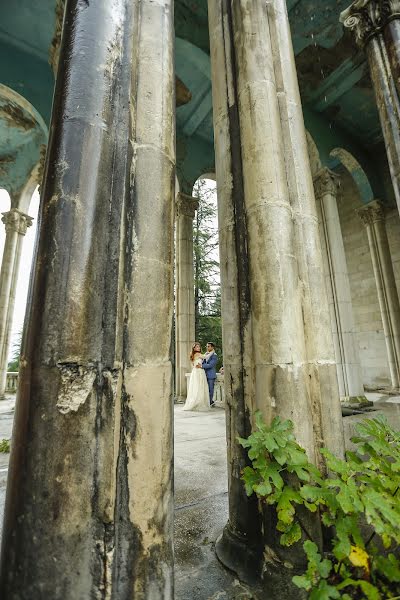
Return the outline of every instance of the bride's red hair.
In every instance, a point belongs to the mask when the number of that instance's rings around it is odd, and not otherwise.
[[[190,357],[189,357],[191,362],[193,362],[194,358],[194,356],[197,352],[194,350],[196,346],[200,346],[200,353],[201,351],[201,346],[199,342],[195,342],[192,347],[191,354],[190,352]]]

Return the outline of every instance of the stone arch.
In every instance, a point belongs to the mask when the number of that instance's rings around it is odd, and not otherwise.
[[[312,177],[314,178],[319,171],[320,171],[322,167],[322,163],[320,158],[320,154],[317,146],[313,138],[310,133],[306,129],[306,136],[310,165]]]
[[[40,114],[25,98],[7,86],[0,84],[0,186],[5,188],[10,192],[13,208],[18,202],[15,198],[20,195],[40,161],[41,150],[47,144],[48,132],[47,127]]]
[[[374,196],[370,182],[364,170],[354,156],[347,150],[338,147],[333,149],[330,153],[330,157],[337,159],[345,168],[348,171],[355,183],[359,192],[362,203],[366,204],[370,202],[374,199]]]
[[[17,209],[26,214],[28,214],[31,203],[32,197],[34,193],[40,182],[40,164],[38,162],[32,170],[27,181],[21,190],[15,201],[15,206],[13,202],[13,207]]]

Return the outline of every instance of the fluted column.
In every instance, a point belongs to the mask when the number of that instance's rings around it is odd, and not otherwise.
[[[358,210],[359,215],[366,228],[377,290],[385,338],[392,385],[396,389],[400,387],[400,306],[386,229],[384,206],[379,201],[374,201]]]
[[[325,267],[325,278],[330,308],[332,331],[334,343],[339,389],[342,402],[358,402],[365,400],[359,355],[354,334],[355,329],[349,278],[337,204],[337,195],[340,177],[325,167],[314,177],[314,186],[320,223],[321,242]]]
[[[225,390],[227,406],[228,466],[229,472],[229,522],[217,546],[218,555],[224,563],[244,577],[259,567],[267,571],[274,568],[267,558],[273,556],[281,567],[297,560],[296,552],[282,551],[271,514],[266,508],[261,516],[254,498],[247,498],[239,476],[247,462],[246,452],[237,444],[237,435],[247,437],[254,426],[254,414],[259,408],[267,422],[277,415],[293,419],[297,437],[313,461],[320,462],[319,447],[323,443],[335,450],[343,451],[339,398],[327,300],[323,282],[322,260],[315,203],[286,5],[286,1],[208,0],[213,92],[213,105],[220,241]],[[309,524],[318,537],[318,520],[313,519]]]
[[[400,49],[400,0],[355,0],[350,7],[341,13],[340,19],[344,26],[352,30],[356,41],[360,48],[365,49],[368,61],[370,73],[375,93],[379,115],[385,143],[393,186],[398,207],[400,212]]]
[[[2,220],[5,225],[6,232],[6,236],[0,280],[0,393],[0,399],[4,398],[6,385],[8,358],[9,349],[16,294],[22,249],[23,237],[25,236],[27,229],[32,223],[32,218],[16,209],[12,209],[8,212],[3,214]],[[6,294],[8,289],[8,297]]]
[[[25,324],[4,522],[0,576],[0,597],[21,600],[72,600],[96,598],[111,600],[173,600],[172,378],[171,349],[173,309],[173,245],[175,154],[173,0],[67,0],[40,208],[40,228]]]
[[[195,340],[195,313],[193,247],[193,221],[198,205],[198,199],[178,192],[176,203],[176,300],[175,335],[176,341],[175,392],[176,400],[181,402],[186,399],[187,392],[186,373],[191,371],[189,356],[191,347]]]

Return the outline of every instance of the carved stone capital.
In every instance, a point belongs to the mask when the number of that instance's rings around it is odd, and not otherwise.
[[[5,225],[6,232],[14,231],[22,235],[26,235],[27,228],[31,226],[33,221],[32,217],[21,212],[17,209],[14,208],[7,212],[2,213],[2,221]]]
[[[400,0],[355,0],[348,8],[341,13],[340,20],[346,28],[349,28],[354,34],[357,44],[361,47],[365,47],[369,40],[376,35],[386,26],[389,21],[400,18]]]
[[[314,185],[314,189],[316,198],[321,198],[325,195],[330,194],[336,197],[340,181],[340,177],[329,169],[327,168],[323,168],[318,171],[313,180]]]
[[[199,203],[198,198],[193,197],[179,192],[176,198],[176,215],[181,217],[181,215],[189,217],[193,219],[195,215],[195,211],[198,209]]]
[[[367,227],[371,225],[376,222],[385,220],[385,207],[382,203],[377,200],[374,200],[361,208],[357,210],[357,212],[363,223]]]
[[[65,0],[58,0],[55,9],[55,13],[56,17],[55,22],[55,29],[52,41],[50,46],[49,53],[49,64],[51,65],[55,78],[57,73],[62,32],[64,16],[65,6]]]

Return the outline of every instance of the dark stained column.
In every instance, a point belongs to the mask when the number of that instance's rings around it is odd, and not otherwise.
[[[226,395],[229,493],[229,521],[216,547],[219,559],[243,578],[252,579],[259,568],[264,574],[299,565],[299,553],[280,547],[272,511],[259,509],[255,498],[247,498],[240,473],[247,462],[246,453],[237,442],[238,436],[247,437],[255,426],[255,415],[258,409],[268,423],[276,415],[294,420],[298,441],[306,448],[311,461],[319,462],[319,444],[341,448],[342,437],[339,400],[327,301],[323,280],[322,259],[314,197],[285,3],[280,1],[208,0],[213,94],[213,105],[220,242],[225,391]],[[320,532],[319,519],[313,518],[309,524],[317,539]],[[327,428],[321,415],[335,415]]]
[[[173,16],[170,1],[108,0],[67,0],[39,219],[40,230],[25,327],[6,504],[1,566],[0,597],[12,600],[58,600],[172,598],[171,368],[169,358],[172,313],[172,243],[174,156]]]
[[[358,45],[365,50],[375,93],[380,120],[385,142],[391,176],[397,204],[400,212],[400,4],[399,0],[356,0],[349,8],[342,12],[340,19],[346,28],[351,29]]]

